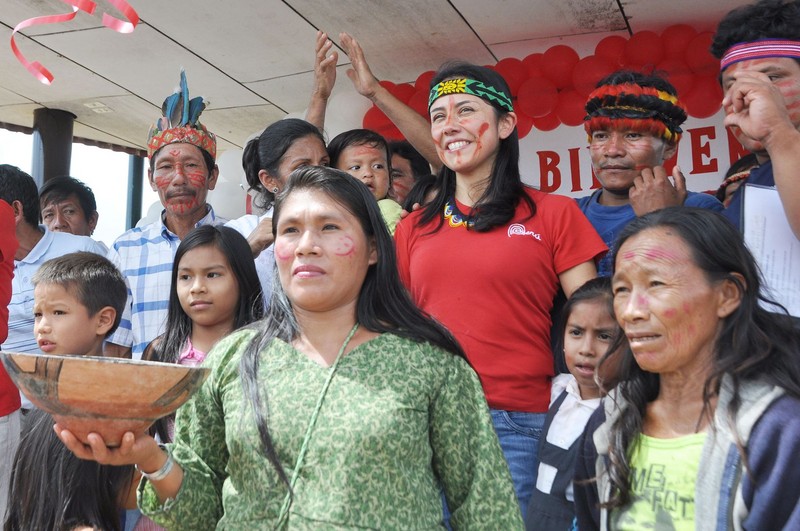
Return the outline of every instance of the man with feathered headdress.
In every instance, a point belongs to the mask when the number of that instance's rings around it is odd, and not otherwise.
[[[140,358],[147,344],[164,331],[170,288],[172,263],[180,240],[194,228],[206,224],[221,224],[227,221],[216,216],[211,206],[206,202],[208,191],[214,189],[218,176],[218,169],[215,163],[216,151],[216,137],[197,120],[205,106],[202,96],[190,99],[185,73],[181,71],[180,88],[163,102],[162,115],[150,129],[147,146],[150,163],[148,173],[150,186],[156,191],[164,208],[158,220],[148,225],[131,229],[117,239],[110,250],[108,257],[125,275],[129,284],[129,300],[119,328],[109,339],[106,348],[108,355],[126,356],[131,349],[134,358]]]
[[[712,196],[687,191],[683,174],[677,166],[673,169],[671,179],[662,165],[676,154],[682,130],[681,126],[687,117],[685,109],[679,100],[675,88],[663,78],[630,71],[618,71],[601,80],[590,95],[585,107],[587,114],[583,122],[588,138],[593,170],[602,188],[578,200],[579,206],[608,246],[612,248],[615,239],[624,226],[634,218],[665,207],[682,205],[722,210],[722,205]],[[598,275],[603,276],[611,275],[610,252],[598,265]]]

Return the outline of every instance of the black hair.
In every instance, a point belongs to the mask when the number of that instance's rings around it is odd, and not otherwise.
[[[627,240],[649,229],[667,229],[687,245],[694,265],[702,270],[709,283],[732,282],[742,295],[737,308],[723,320],[714,348],[711,372],[704,385],[703,397],[705,412],[711,413],[711,401],[718,393],[722,377],[727,375],[732,385],[734,397],[731,402],[728,420],[734,427],[741,403],[738,392],[743,382],[756,380],[783,388],[789,396],[800,398],[800,335],[785,310],[771,299],[764,288],[757,264],[736,228],[720,214],[707,209],[688,207],[670,207],[633,219],[623,230],[614,246],[615,270],[619,251]],[[611,446],[609,450],[609,476],[612,487],[612,497],[606,505],[610,508],[622,507],[631,501],[631,470],[629,464],[629,452],[641,431],[648,403],[657,398],[660,384],[659,375],[642,370],[637,364],[629,347],[624,346],[619,364],[619,394],[629,406],[612,426]],[[765,306],[781,312],[777,313],[766,310]]]
[[[331,167],[337,168],[341,155],[347,147],[365,145],[381,150],[385,152],[390,186],[391,184],[391,155],[388,144],[385,138],[376,132],[366,129],[353,129],[341,133],[332,139],[328,145],[328,151]]]
[[[82,525],[109,531],[121,531],[119,512],[132,484],[134,467],[102,465],[94,461],[78,459],[58,438],[53,429],[54,421],[50,415],[38,409],[32,409],[27,415],[30,426],[21,439],[11,472],[8,509],[3,529],[9,531],[49,530],[68,531]]]
[[[152,351],[147,354],[149,358],[158,361],[177,364],[179,356],[192,332],[192,321],[182,308],[177,291],[177,280],[181,259],[189,252],[199,247],[212,246],[219,250],[226,258],[235,277],[239,293],[239,300],[234,319],[234,330],[249,324],[263,317],[264,309],[263,295],[249,245],[244,237],[232,228],[205,224],[198,227],[189,232],[179,245],[173,263],[165,333],[151,344]]]
[[[247,143],[243,152],[242,163],[249,187],[257,193],[253,203],[259,208],[267,209],[274,203],[275,195],[272,191],[265,188],[259,178],[259,171],[264,170],[272,176],[278,178],[280,162],[288,149],[299,139],[312,136],[318,139],[325,147],[325,139],[317,127],[304,120],[293,118],[287,118],[276,122],[266,127],[260,135]]]
[[[783,0],[762,0],[755,3],[742,6],[731,11],[721,20],[713,37],[710,52],[715,58],[721,58],[729,48],[739,43],[750,42],[766,38],[773,38],[793,40],[800,40],[800,1],[796,0],[789,1]]]
[[[367,330],[382,333],[392,333],[416,342],[432,344],[458,356],[464,357],[463,351],[456,340],[448,331],[417,308],[399,278],[393,241],[387,230],[376,201],[366,186],[357,179],[342,171],[324,167],[304,167],[291,174],[283,191],[278,195],[273,216],[273,234],[277,234],[283,203],[296,192],[311,190],[325,194],[351,213],[359,222],[368,240],[373,240],[377,253],[377,262],[369,266],[356,303],[356,321]],[[299,331],[291,303],[279,281],[274,287],[266,318],[251,327],[258,332],[250,342],[242,356],[239,369],[245,400],[254,413],[264,455],[276,470],[282,481],[289,485],[289,481],[277,457],[269,432],[267,413],[267,398],[269,391],[259,379],[260,355],[276,337],[289,343],[298,336]]]
[[[390,141],[388,144],[391,156],[389,157],[390,161],[392,156],[396,155],[409,161],[413,175],[415,180],[421,177],[429,175],[431,171],[430,165],[424,157],[406,140],[400,141]]]
[[[651,87],[669,94],[673,96],[677,96],[677,91],[673,85],[665,78],[655,73],[651,74],[630,70],[624,70],[615,71],[601,79],[594,87],[598,88],[609,85],[634,84],[644,87]]]
[[[426,203],[426,197],[433,189],[434,191],[438,180],[436,176],[432,174],[428,174],[417,178],[414,184],[407,195],[403,205],[404,210],[411,212],[415,203],[423,207]]]
[[[112,307],[116,312],[114,323],[106,334],[106,338],[116,330],[119,324],[127,301],[128,289],[124,277],[117,267],[105,257],[91,252],[80,251],[66,254],[46,261],[34,274],[32,278],[33,285],[44,284],[58,285],[74,295],[87,310],[91,317],[105,307]]]
[[[17,167],[9,164],[0,164],[0,198],[10,205],[15,201],[19,201],[23,209],[23,217],[26,223],[33,227],[38,227],[40,216],[38,193],[36,183],[32,177]]]
[[[97,212],[96,200],[91,188],[79,180],[69,176],[61,176],[46,181],[39,191],[39,196],[40,208],[43,209],[51,203],[58,203],[63,201],[72,195],[76,196],[86,219],[88,221],[92,215]]]
[[[473,230],[484,232],[503,225],[513,218],[520,199],[526,203],[532,218],[536,212],[536,205],[526,192],[520,176],[519,167],[519,138],[516,126],[511,134],[499,142],[499,148],[493,164],[488,186],[475,203],[469,216],[474,222]],[[509,95],[511,91],[503,77],[498,73],[488,68],[464,62],[450,62],[443,64],[433,77],[430,84],[431,88],[443,80],[464,77],[477,80],[487,85],[499,88]],[[441,227],[444,222],[443,212],[446,204],[455,194],[456,182],[456,173],[444,164],[438,174],[437,195],[424,209],[417,222],[421,226],[438,219],[436,230]],[[486,101],[493,107],[498,118],[509,112],[492,101]]]
[[[583,302],[592,301],[598,301],[604,303],[606,309],[611,317],[614,317],[613,298],[611,288],[611,277],[596,277],[587,281],[573,292],[561,309],[559,335],[563,341],[564,336],[569,318],[575,305]]]

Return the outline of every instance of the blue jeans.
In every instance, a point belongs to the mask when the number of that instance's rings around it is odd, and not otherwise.
[[[538,447],[546,417],[546,413],[538,413],[518,412],[490,409],[493,424],[510,471],[521,512],[524,519],[535,485],[535,478],[538,466]]]

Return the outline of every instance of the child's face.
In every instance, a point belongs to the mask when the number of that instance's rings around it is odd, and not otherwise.
[[[109,306],[91,316],[88,310],[73,293],[62,285],[39,283],[34,290],[34,333],[40,350],[45,354],[64,355],[102,355],[102,345],[106,334],[113,323],[115,312]],[[109,323],[108,309],[113,313]]]
[[[215,245],[204,245],[187,251],[180,260],[176,282],[177,294],[182,308],[192,321],[193,327],[217,327],[225,333],[231,331],[235,318],[235,313],[239,303],[239,287],[234,273],[225,255]]]
[[[600,359],[606,352],[613,342],[619,326],[609,313],[606,302],[598,300],[588,300],[577,303],[573,306],[567,321],[564,340],[564,351],[566,363],[569,371],[577,380],[583,399],[600,397],[600,391],[594,380],[595,370]]]
[[[389,187],[389,173],[385,149],[364,145],[355,145],[344,148],[338,160],[337,169],[344,171],[366,184],[375,198],[379,200],[386,198]]]

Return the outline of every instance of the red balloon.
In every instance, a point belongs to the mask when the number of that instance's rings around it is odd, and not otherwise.
[[[508,84],[512,94],[512,96],[516,96],[520,85],[528,78],[527,69],[520,59],[512,58],[507,58],[498,62],[495,67],[496,71],[503,77]]]
[[[716,76],[719,72],[719,60],[712,56],[709,50],[713,36],[713,32],[704,32],[699,34],[690,41],[685,53],[685,62],[695,74],[706,76]]]
[[[632,35],[626,44],[624,56],[626,66],[637,69],[647,65],[656,65],[663,59],[664,53],[663,45],[659,36],[655,33],[651,31],[641,31]]]
[[[543,53],[544,69],[544,76],[555,84],[558,89],[562,89],[571,86],[572,80],[572,72],[579,59],[577,52],[569,46],[563,45],[554,45]]]
[[[542,76],[538,78],[530,78],[521,85],[518,94],[517,105],[522,112],[533,118],[541,117],[550,113],[554,110],[558,101],[558,92],[555,85],[550,81]]]
[[[666,78],[675,88],[679,97],[683,97],[691,90],[694,84],[694,75],[690,68],[681,59],[667,58],[657,65],[656,70],[664,73]]]
[[[392,141],[396,141],[405,140],[404,136],[394,124],[391,123],[387,126],[383,127],[377,131],[380,134],[387,140]]]
[[[667,27],[661,35],[661,39],[664,49],[664,54],[666,58],[677,58],[682,59],[690,41],[697,35],[697,31],[689,25],[683,24],[677,24]]]
[[[532,53],[523,59],[522,62],[527,70],[527,78],[536,77],[543,77],[544,66],[543,53]]]
[[[580,60],[576,65],[573,71],[572,82],[573,86],[578,93],[586,97],[593,91],[597,83],[616,69],[614,65],[606,58],[595,56],[589,56]]]
[[[583,124],[584,118],[586,116],[585,105],[586,98],[582,96],[573,90],[566,90],[559,93],[559,100],[555,112],[559,119],[564,125],[571,126],[577,126]]]
[[[533,124],[535,128],[541,131],[550,131],[556,129],[562,123],[555,112],[550,113],[550,114],[540,117],[533,118]]]
[[[378,107],[373,105],[365,114],[362,122],[363,128],[372,130],[378,132],[383,128],[387,128],[392,125],[389,119]]]
[[[618,35],[612,35],[604,38],[598,43],[595,49],[595,55],[606,59],[617,68],[624,66],[624,53],[627,42],[627,39]]]
[[[428,110],[429,90],[419,90],[408,100],[407,105],[416,111],[418,113],[430,121]]]
[[[378,83],[385,88],[390,92],[392,92],[396,85],[392,82],[387,80],[383,80]]]
[[[723,96],[723,92],[715,74],[712,76],[696,76],[694,86],[690,92],[684,97],[680,99],[686,107],[689,115],[698,118],[707,118],[717,113],[721,107],[721,103]]]
[[[401,101],[406,104],[409,100],[416,92],[414,85],[407,83],[403,83],[395,86],[391,93]]]
[[[414,84],[417,91],[423,90],[428,94],[430,90],[430,83],[435,73],[434,71],[430,70],[423,73],[419,75]]]
[[[517,126],[516,126],[519,139],[523,138],[529,134],[533,126],[533,118],[532,118],[521,112],[517,112]]]

